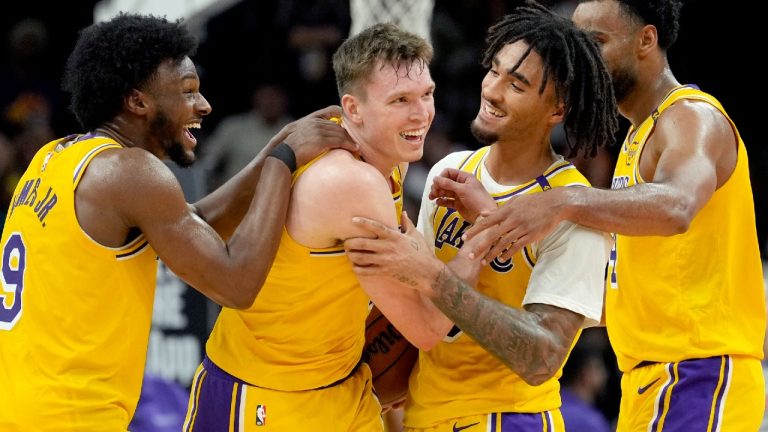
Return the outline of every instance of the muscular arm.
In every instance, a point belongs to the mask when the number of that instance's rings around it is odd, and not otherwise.
[[[288,168],[280,161],[272,157],[264,161],[260,180],[255,188],[255,197],[247,200],[249,206],[242,222],[226,242],[203,220],[190,210],[177,181],[168,168],[158,159],[139,149],[131,149],[117,152],[119,171],[111,173],[113,181],[108,194],[111,206],[128,227],[136,227],[142,231],[151,246],[172,271],[202,293],[223,306],[241,308],[250,306],[261,287],[274,258],[287,208],[291,177]]]
[[[580,191],[570,190],[567,196],[564,217],[577,223],[606,231],[629,235],[673,235],[685,232],[695,216],[730,175],[735,166],[737,149],[734,132],[722,114],[709,104],[681,101],[667,109],[659,119],[656,128],[641,156],[640,167],[641,174],[647,183],[617,190],[584,189]]]
[[[599,230],[627,235],[673,235],[685,232],[695,216],[730,175],[735,167],[737,150],[734,132],[722,114],[709,104],[681,101],[667,109],[659,119],[656,128],[641,156],[640,171],[647,183],[616,190],[605,190],[590,188],[558,188],[539,194],[518,197],[480,221],[466,233],[470,238],[486,228],[490,228],[484,235],[488,244],[501,238],[497,245],[487,256],[497,256],[506,244],[518,240],[508,252],[513,253],[525,245],[541,238],[564,219]]]

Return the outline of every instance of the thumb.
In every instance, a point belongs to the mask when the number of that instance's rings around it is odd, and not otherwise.
[[[409,217],[406,211],[403,211],[402,214],[401,227],[402,225],[401,232],[406,233],[410,232],[415,229],[415,227],[413,223]]]

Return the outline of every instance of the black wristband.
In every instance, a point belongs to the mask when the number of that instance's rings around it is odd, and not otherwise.
[[[291,173],[295,172],[297,165],[295,154],[289,145],[284,142],[282,142],[273,149],[268,156],[276,158],[283,162],[289,169]]]

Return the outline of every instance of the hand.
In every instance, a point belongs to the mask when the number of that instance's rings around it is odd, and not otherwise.
[[[470,286],[476,288],[482,266],[488,263],[484,260],[479,259],[485,256],[490,246],[487,246],[482,253],[474,252],[484,245],[484,238],[481,236],[476,236],[463,244],[461,248],[457,254],[447,265],[453,274]]]
[[[403,212],[403,232],[388,227],[374,220],[360,217],[353,218],[352,222],[376,236],[375,238],[354,238],[346,240],[344,244],[347,255],[353,265],[354,272],[359,276],[381,276],[390,278],[402,285],[430,294],[432,282],[444,267],[443,263],[434,255],[433,248],[415,228],[405,212]]]
[[[320,154],[330,149],[339,148],[355,153],[359,152],[359,148],[340,125],[330,120],[331,117],[341,117],[342,113],[341,108],[337,106],[330,106],[314,112],[285,126],[272,140],[270,144],[284,142],[289,145],[294,152],[296,157],[297,166],[301,166],[307,163]]]
[[[469,173],[457,169],[447,168],[440,175],[435,177],[430,191],[429,198],[434,199],[439,206],[456,209],[466,221],[474,223],[481,212],[494,210],[497,206],[493,199],[475,176]]]
[[[482,212],[476,223],[466,231],[462,238],[466,241],[462,249],[466,249],[469,257],[484,256],[484,260],[488,262],[499,256],[503,260],[507,260],[515,253],[527,245],[540,240],[550,233],[562,220],[560,213],[567,198],[568,188],[562,187],[535,194],[522,194],[510,199],[502,206],[491,212]]]

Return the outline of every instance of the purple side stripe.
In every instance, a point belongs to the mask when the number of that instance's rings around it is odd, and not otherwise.
[[[199,395],[200,390],[204,375],[205,375],[205,369],[201,369],[195,378],[195,380],[192,386],[194,390],[192,396],[193,399],[189,421],[185,432],[191,432],[191,426],[194,422],[197,414]]]
[[[730,372],[732,360],[730,356],[723,356],[724,364],[724,368],[722,382],[721,386],[716,397],[716,400],[714,408],[714,415],[712,427],[711,431],[715,432],[720,430],[720,424],[721,420],[720,415],[721,410],[724,405],[725,394],[730,384],[729,377],[730,379]]]
[[[674,363],[669,363],[666,367],[667,372],[669,377],[667,382],[664,386],[660,392],[658,402],[656,414],[652,421],[652,426],[650,430],[653,432],[657,432],[659,422],[662,417],[664,413],[666,394],[671,385],[675,382],[674,369],[673,370]]]
[[[551,432],[551,424],[545,423],[546,413],[501,413],[501,432],[538,432],[544,430],[544,426],[548,426],[546,431]]]
[[[726,356],[689,360],[678,363],[677,372],[677,381],[674,385],[674,389],[670,390],[673,379],[662,389],[658,406],[658,411],[650,431],[661,432],[659,425],[661,418],[664,418],[663,432],[705,431],[717,430],[717,425],[720,420],[719,414],[728,384],[728,376],[730,368],[730,358]],[[712,415],[714,401],[714,408],[713,429],[708,429],[709,421]],[[669,406],[664,404],[667,391],[671,391]],[[668,372],[673,373],[673,364],[668,364]]]

